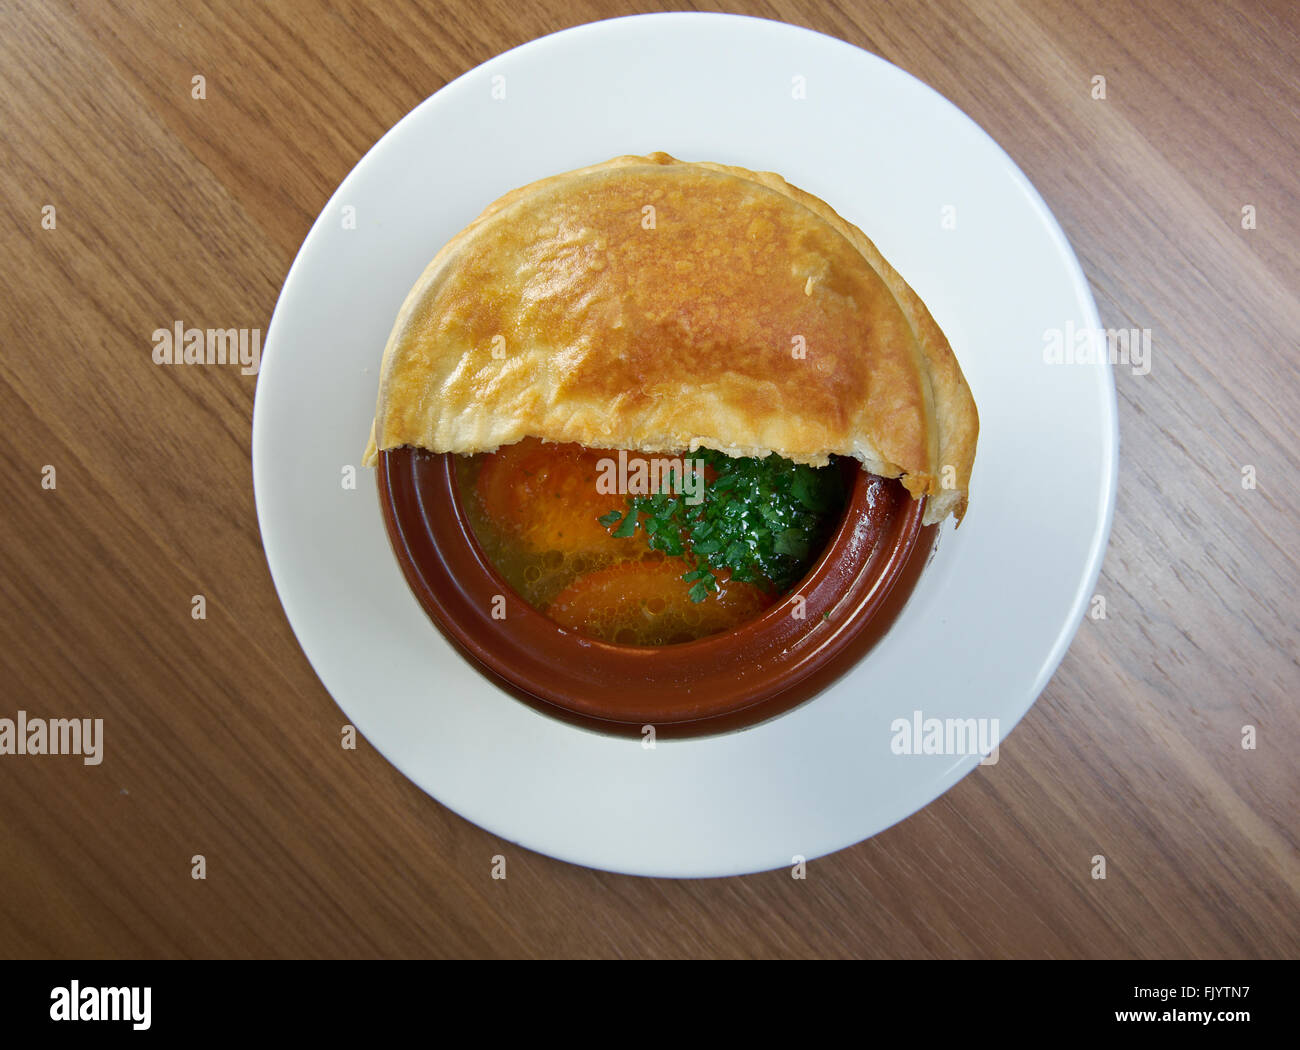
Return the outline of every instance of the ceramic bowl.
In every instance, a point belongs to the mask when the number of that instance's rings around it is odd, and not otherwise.
[[[882,479],[854,467],[846,509],[823,553],[801,582],[762,614],[733,629],[690,642],[654,647],[608,644],[561,627],[518,595],[486,557],[470,524],[457,482],[454,456],[403,447],[381,453],[378,474],[380,501],[392,546],[411,589],[438,629],[471,661],[522,700],[552,714],[601,731],[641,733],[648,724],[673,736],[739,729],[782,713],[815,694],[861,659],[892,622],[925,563],[936,529],[922,527],[923,501],[913,501],[897,481]]]

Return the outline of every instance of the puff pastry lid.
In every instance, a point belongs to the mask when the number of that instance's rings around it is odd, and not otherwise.
[[[977,409],[953,352],[924,305],[864,234],[821,201],[774,174],[709,163],[688,163],[659,153],[623,157],[532,183],[506,194],[442,248],[408,294],[385,348],[374,424],[364,463],[374,465],[378,451],[409,445],[437,452],[480,453],[530,437],[593,447],[680,453],[706,446],[739,457],[776,453],[801,463],[823,465],[831,454],[854,456],[873,474],[899,478],[914,498],[927,495],[926,523],[964,514],[978,431]]]

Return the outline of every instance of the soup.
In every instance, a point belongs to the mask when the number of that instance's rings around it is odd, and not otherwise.
[[[487,557],[520,596],[560,625],[595,639],[625,645],[658,646],[690,641],[734,628],[758,615],[795,587],[816,561],[843,514],[847,488],[839,465],[811,469],[774,456],[761,459],[730,458],[707,449],[683,457],[621,452],[527,439],[489,454],[457,458],[457,480],[468,519]]]

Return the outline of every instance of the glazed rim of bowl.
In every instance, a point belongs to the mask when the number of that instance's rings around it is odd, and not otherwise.
[[[917,549],[925,500],[912,500],[900,484],[858,470],[839,525],[807,576],[762,614],[727,631],[688,642],[656,647],[610,644],[565,629],[521,598],[485,555],[465,512],[455,471],[455,456],[404,447],[380,452],[378,468],[379,497],[390,541],[409,586],[436,626],[470,660],[510,687],[515,695],[610,729],[733,720],[749,710],[771,712],[773,702],[811,681],[824,688],[830,669],[836,678],[866,651],[857,641],[880,609]]]

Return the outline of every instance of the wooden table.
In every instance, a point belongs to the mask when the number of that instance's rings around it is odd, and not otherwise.
[[[1108,616],[1086,620],[1054,680],[990,766],[884,835],[811,864],[804,882],[785,871],[714,881],[641,880],[582,869],[510,846],[440,807],[368,747],[340,748],[341,713],[310,669],[284,618],[262,554],[253,503],[249,429],[255,381],[237,370],[155,368],[150,332],[173,321],[265,329],[290,262],[318,211],[358,158],[403,114],[450,79],[508,47],[574,24],[649,8],[620,2],[322,4],[125,2],[118,10],[90,1],[0,8],[0,183],[5,201],[0,431],[6,475],[3,521],[3,717],[95,715],[111,726],[110,760],[95,768],[75,758],[0,756],[0,954],[7,956],[777,956],[1288,957],[1300,952],[1297,612],[1297,340],[1300,15],[1289,0],[1211,4],[986,0],[921,4],[754,2],[721,7],[817,28],[880,54],[935,86],[993,134],[1041,190],[1076,247],[1107,326],[1153,330],[1151,374],[1116,369],[1123,445],[1117,516],[1099,588]],[[489,877],[494,854],[508,856],[508,880]],[[1092,878],[1094,855],[1106,856],[1107,879]],[[206,857],[206,880],[191,878],[196,854]]]

